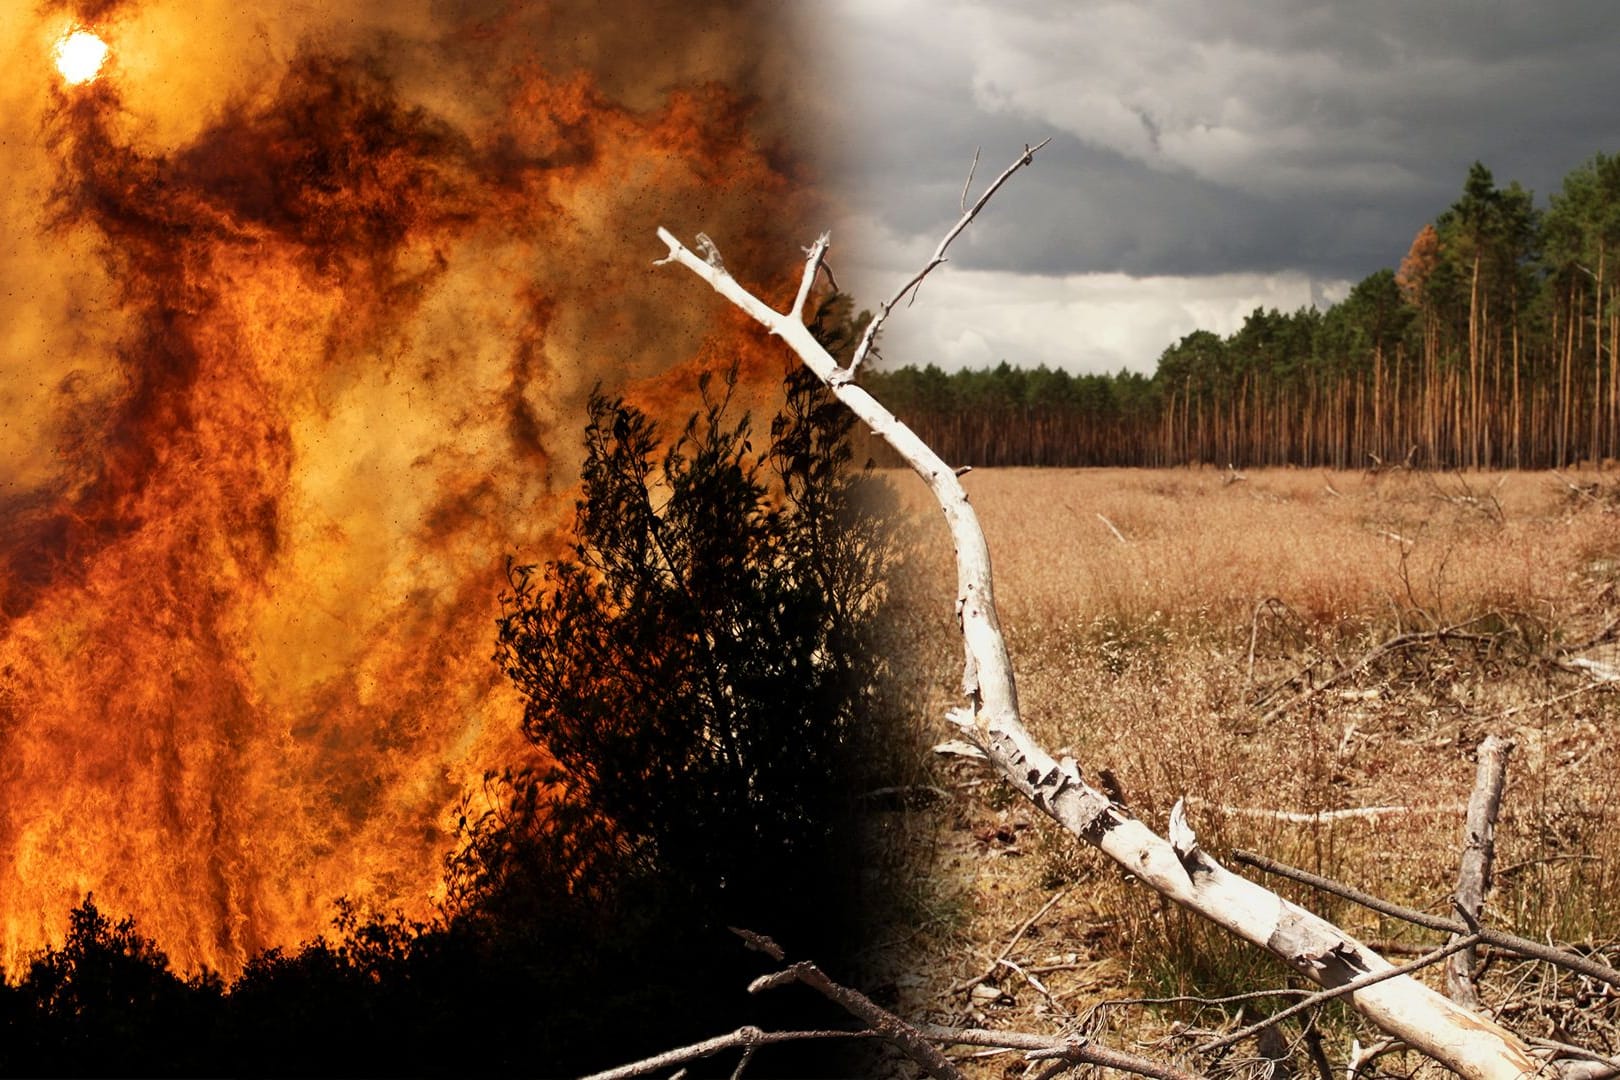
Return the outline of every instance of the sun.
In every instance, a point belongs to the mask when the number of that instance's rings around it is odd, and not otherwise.
[[[103,40],[91,31],[81,28],[74,28],[65,33],[56,43],[53,52],[57,68],[67,83],[75,85],[91,82],[98,77],[109,53],[109,48]]]

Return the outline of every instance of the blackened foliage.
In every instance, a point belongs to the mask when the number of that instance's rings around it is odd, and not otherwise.
[[[867,506],[844,439],[850,421],[806,371],[788,377],[784,405],[757,450],[748,418],[730,420],[733,382],[705,383],[701,408],[668,447],[641,411],[598,393],[591,401],[575,553],[540,571],[512,567],[497,657],[526,695],[525,729],[559,764],[492,776],[486,815],[464,804],[463,851],[449,864],[450,910],[431,924],[367,915],[341,903],[333,935],[253,958],[227,994],[217,977],[181,979],[129,919],[114,923],[85,901],[64,945],[38,956],[19,986],[0,985],[0,1075],[465,1075],[468,1070],[521,1075],[580,1075],[752,1023],[768,1028],[849,1026],[849,1018],[809,993],[746,994],[747,982],[772,966],[725,931],[727,922],[766,931],[838,975],[843,957],[860,946],[863,857],[852,809],[856,793],[886,783],[864,765],[886,733],[873,693],[880,665],[871,643],[889,548],[878,509]],[[750,1075],[866,1075],[836,1044],[765,1049],[754,1060]],[[729,1074],[735,1058],[694,1064],[694,1075]]]
[[[572,555],[542,567],[511,566],[496,658],[525,697],[524,731],[553,763],[492,778],[497,811],[464,820],[465,847],[450,867],[458,926],[482,925],[509,942],[504,956],[529,955],[589,1005],[538,1031],[576,1071],[605,1067],[750,1023],[766,1027],[847,1024],[836,1010],[797,994],[748,996],[742,988],[764,968],[724,928],[729,924],[759,928],[834,969],[862,945],[863,902],[872,900],[854,801],[890,759],[866,753],[883,735],[875,695],[882,664],[872,643],[890,547],[873,481],[850,468],[847,414],[806,370],[786,379],[784,404],[761,439],[746,416],[735,418],[733,378],[701,384],[701,407],[668,444],[648,415],[619,398],[592,395]],[[766,1053],[760,1067],[770,1074],[840,1075],[863,1071],[829,1046]]]
[[[50,947],[34,958],[20,984],[0,991],[0,1070],[7,1075],[62,1075],[83,1076],[200,1074],[219,1068],[218,1048],[211,1039],[223,1011],[220,981],[207,973],[184,981],[169,970],[167,958],[152,940],[142,937],[128,916],[114,924],[88,897],[71,912],[69,933],[62,947]]]
[[[577,505],[575,555],[542,568],[512,567],[496,658],[526,697],[524,732],[558,762],[556,771],[528,778],[528,800],[546,783],[551,810],[572,802],[575,815],[600,819],[599,846],[579,854],[620,875],[654,875],[665,892],[697,903],[720,919],[751,920],[796,906],[795,889],[822,895],[838,876],[828,857],[846,815],[856,727],[869,706],[880,663],[869,643],[887,549],[877,516],[863,509],[849,467],[846,414],[805,371],[793,374],[763,453],[755,453],[750,418],[729,419],[733,382],[702,382],[702,406],[671,445],[661,450],[657,427],[640,409],[598,393],[590,398],[582,497]]]

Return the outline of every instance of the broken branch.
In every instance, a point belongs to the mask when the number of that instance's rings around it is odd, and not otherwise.
[[[1463,922],[1433,915],[1377,898],[1351,886],[1280,863],[1252,852],[1234,850],[1230,853],[1234,861],[1331,893],[1373,910],[1431,929],[1457,934],[1468,934],[1473,931]],[[1620,971],[1567,949],[1560,949],[1485,926],[1479,926],[1478,932],[1482,941],[1516,954],[1540,960],[1620,987]]]

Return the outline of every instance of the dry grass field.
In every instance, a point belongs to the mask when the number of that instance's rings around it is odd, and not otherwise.
[[[1026,722],[1047,747],[1073,753],[1094,784],[1106,773],[1132,810],[1162,832],[1172,802],[1187,795],[1204,848],[1218,855],[1243,847],[1425,910],[1449,914],[1477,745],[1488,732],[1513,739],[1487,922],[1523,933],[1603,949],[1620,937],[1620,853],[1615,686],[1569,665],[1578,656],[1613,663],[1620,600],[1620,486],[1598,475],[1255,472],[1234,483],[1217,471],[987,470],[964,478],[991,544],[1001,618],[1012,650]],[[934,753],[960,677],[950,540],[922,485],[908,474],[892,475],[916,553],[896,588],[900,611],[891,630],[897,699],[916,724],[918,780],[944,788],[949,799],[927,811],[886,815],[885,825],[917,862],[916,882],[885,941],[895,985],[884,988],[905,1015],[942,1022],[1048,1032],[1069,1024],[1125,1048],[1161,1038],[1153,1052],[1172,1057],[1191,1048],[1189,1032],[1236,1026],[1245,1005],[1102,1006],[1099,1002],[1141,997],[1214,996],[1294,984],[1280,965],[1165,906],[1094,852],[1076,847],[976,762]],[[1550,1003],[1548,972],[1502,959],[1485,970],[1483,996],[1518,1031],[1568,1037],[1607,1052],[1620,1009],[1612,997],[1575,1013]],[[1419,949],[1435,935],[1275,880],[1268,883],[1395,955]],[[1353,1030],[1342,1011],[1318,1016],[1326,1055],[1342,1067]],[[1020,1054],[974,1057],[961,1051],[978,1076],[1025,1076]],[[1238,1073],[1265,1067],[1249,1043],[1221,1062],[1184,1058],[1198,1068]],[[1362,1075],[1411,1073],[1396,1054]],[[1296,1065],[1309,1069],[1300,1025],[1291,1026]],[[1408,643],[1355,667],[1371,650],[1404,634]],[[1392,807],[1373,817],[1323,813],[1365,807]],[[1051,907],[1014,941],[1017,928],[1051,901]]]

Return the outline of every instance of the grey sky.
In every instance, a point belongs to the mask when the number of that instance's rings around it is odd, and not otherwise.
[[[1502,184],[1517,178],[1544,202],[1566,173],[1596,152],[1620,152],[1620,6],[1596,0],[1578,3],[1412,2],[1305,3],[1173,0],[1139,3],[948,0],[833,0],[821,20],[840,198],[847,216],[839,231],[855,288],[868,304],[890,291],[951,223],[973,148],[983,146],[980,180],[1002,168],[1025,142],[1056,136],[1033,170],[1018,177],[965,238],[952,263],[958,279],[931,282],[921,301],[892,324],[887,355],[896,362],[1061,364],[1072,369],[1151,369],[1161,349],[1197,325],[1228,333],[1257,302],[1287,308],[1334,299],[1363,275],[1398,262],[1416,230],[1455,200],[1470,162],[1482,159]]]

